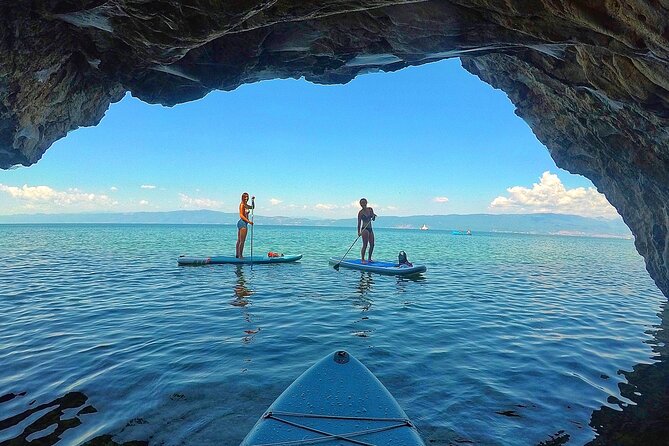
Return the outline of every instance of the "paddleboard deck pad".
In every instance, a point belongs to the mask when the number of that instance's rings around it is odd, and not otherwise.
[[[245,257],[241,259],[234,257],[222,256],[202,257],[180,256],[177,260],[179,265],[190,265],[192,266],[214,264],[263,264],[284,263],[295,262],[301,259],[303,255],[286,255],[279,257],[257,256],[249,257]]]
[[[240,446],[281,445],[310,445],[315,444],[338,445],[425,445],[414,426],[397,402],[385,387],[362,363],[345,351],[337,351],[320,360],[293,382],[271,405],[242,442]]]
[[[360,259],[346,259],[340,262],[340,258],[331,257],[329,260],[330,265],[334,265],[339,264],[339,267],[377,273],[381,274],[405,276],[424,272],[428,269],[423,265],[415,265],[411,266],[403,265],[398,265],[397,263],[384,261],[375,261],[371,263],[367,263],[363,264]]]

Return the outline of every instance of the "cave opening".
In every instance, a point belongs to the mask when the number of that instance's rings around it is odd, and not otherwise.
[[[546,315],[558,314],[565,303],[551,298],[551,291],[573,287],[598,292],[598,303],[613,317],[589,320],[588,324],[601,327],[600,336],[582,341],[584,313],[571,318],[573,325],[559,317],[530,326],[543,333],[544,348],[550,348],[573,336],[576,349],[610,336],[611,324],[646,346],[628,345],[620,336],[600,348],[633,349],[633,360],[606,363],[606,373],[595,373],[604,363],[583,371],[568,361],[556,364],[555,374],[565,373],[596,382],[602,406],[581,404],[574,431],[558,416],[545,427],[536,421],[544,410],[556,408],[544,402],[531,401],[537,394],[507,395],[495,403],[512,405],[492,412],[494,417],[523,417],[523,431],[531,441],[584,441],[592,439],[592,432],[583,429],[591,411],[601,444],[618,435],[619,417],[639,418],[643,411],[631,409],[630,400],[654,407],[658,404],[657,380],[646,377],[664,369],[662,344],[657,337],[663,322],[657,323],[653,310],[665,320],[660,292],[653,287],[638,255],[631,246],[629,230],[588,179],[560,170],[502,91],[496,90],[461,68],[457,58],[389,73],[372,73],[358,77],[346,85],[315,85],[302,80],[277,80],[245,85],[230,93],[213,92],[203,99],[169,108],[146,104],[128,95],[112,107],[97,128],[81,128],[56,143],[35,166],[3,172],[1,203],[13,215],[83,215],[84,221],[92,215],[133,214],[207,210],[233,212],[240,192],[247,189],[259,197],[257,215],[272,224],[288,217],[293,225],[354,218],[359,196],[367,196],[382,220],[391,216],[401,218],[387,228],[396,231],[418,229],[421,223],[436,231],[467,230],[469,226],[437,226],[428,216],[444,214],[533,214],[539,219],[546,213],[582,215],[603,224],[594,235],[579,233],[579,228],[545,235],[538,255],[525,245],[487,245],[487,257],[494,259],[509,257],[520,264],[532,266],[528,287],[547,300],[533,299]],[[590,272],[600,286],[607,261],[616,262],[616,243],[627,243],[623,257],[634,267],[626,273],[644,277],[643,288],[613,294],[624,300],[645,299],[649,305],[634,323],[606,302],[606,288],[625,284],[627,276],[614,276],[604,290],[582,284]],[[482,434],[475,423],[462,431],[436,421],[438,414],[417,410],[418,426],[431,443],[483,440],[511,428],[505,421],[494,421],[494,430]],[[599,253],[596,264],[586,264],[551,236],[614,235],[607,251]],[[453,265],[468,269],[464,256],[473,256],[483,269],[491,266],[465,246],[449,242],[447,251],[429,251],[446,259],[441,274],[448,274]],[[379,283],[365,276],[356,287],[361,300],[354,305],[368,312],[375,304],[365,296]],[[463,419],[486,417],[465,399],[453,398],[451,409]],[[497,283],[502,293],[519,293],[518,284],[526,280],[505,262],[512,280]],[[238,273],[234,291],[252,297],[248,279]],[[491,320],[481,324],[495,326],[510,315],[490,313]],[[243,342],[250,343],[263,332],[253,326]],[[569,393],[580,379],[555,383]],[[377,252],[386,257],[396,253],[381,242]],[[636,364],[632,373],[615,369],[618,363]],[[398,383],[399,397],[409,404],[412,400]],[[486,296],[464,291],[471,303]],[[368,337],[374,330],[354,330],[355,336]],[[641,415],[640,428],[655,424]],[[619,232],[601,233],[612,228],[617,218]],[[575,243],[589,237],[561,237]],[[556,275],[564,274],[564,284],[557,284]],[[559,407],[569,419],[571,408]],[[521,312],[518,302],[506,303]],[[502,348],[510,357],[519,352]],[[132,439],[132,428],[121,434]],[[414,260],[422,254],[414,250],[410,254]],[[646,334],[637,325],[646,321]],[[119,244],[132,253],[129,242]],[[629,382],[643,392],[630,391]],[[583,277],[572,277],[579,268]],[[511,328],[520,322],[510,318]],[[412,401],[420,407],[425,400]],[[528,367],[520,361],[514,367]],[[645,438],[660,435],[652,431]]]
[[[267,205],[263,210],[268,216],[344,218],[356,210],[350,206],[359,194],[375,196],[375,188],[382,194],[371,200],[387,216],[494,213],[544,213],[573,214],[618,222],[614,235],[630,237],[617,214],[587,178],[560,169],[523,120],[514,115],[514,107],[505,94],[484,83],[461,68],[457,58],[388,73],[375,73],[359,76],[346,85],[316,85],[303,80],[274,80],[240,86],[235,92],[214,92],[202,99],[168,108],[144,103],[127,94],[121,102],[112,105],[98,127],[78,129],[54,144],[39,163],[26,170],[21,168],[5,172],[6,194],[0,194],[8,213],[111,212],[166,211],[198,208],[224,211],[223,202],[233,211],[238,187],[254,187]],[[28,193],[36,186],[47,186],[53,191],[50,198]],[[25,184],[28,191],[15,192]]]

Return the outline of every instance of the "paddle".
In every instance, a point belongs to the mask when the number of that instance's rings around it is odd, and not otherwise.
[[[371,218],[364,226],[360,232],[360,233],[356,238],[352,244],[341,259],[332,267],[336,270],[339,271],[340,265],[341,263],[360,237],[362,233],[367,227],[371,222]]]
[[[251,220],[251,244],[250,248],[251,262],[251,268],[253,264],[253,244],[254,226],[253,222],[254,218],[254,209],[255,205],[254,202],[255,198],[253,195],[252,199]]]

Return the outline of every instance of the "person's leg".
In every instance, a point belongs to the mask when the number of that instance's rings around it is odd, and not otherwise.
[[[369,262],[372,262],[372,255],[374,248],[374,233],[373,231],[369,231],[369,251],[368,258]]]
[[[239,250],[239,259],[243,258],[243,253],[247,232],[247,228],[245,227],[239,230],[240,237]]]
[[[240,253],[241,235],[241,229],[238,229],[238,236],[236,244],[236,252],[235,257],[238,258],[240,257]]]
[[[369,237],[369,233],[367,230],[363,230],[361,233],[362,240],[363,242],[361,250],[361,263],[366,263],[365,258],[365,253],[367,248]]]

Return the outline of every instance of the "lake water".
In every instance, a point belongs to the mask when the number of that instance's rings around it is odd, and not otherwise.
[[[233,255],[237,228],[225,225],[0,225],[0,445],[22,444],[41,438],[41,444],[75,445],[108,433],[118,442],[141,440],[164,445],[237,445],[269,405],[298,375],[320,358],[337,349],[346,349],[363,362],[385,385],[416,424],[427,444],[535,445],[558,434],[575,446],[587,443],[597,435],[588,424],[595,409],[630,402],[620,395],[619,385],[635,364],[652,363],[652,338],[665,299],[651,280],[631,240],[483,233],[457,237],[449,232],[376,229],[376,260],[393,259],[404,249],[413,263],[427,264],[427,273],[409,280],[344,270],[337,272],[326,262],[330,255],[343,255],[356,236],[355,228],[255,227],[254,255],[271,251],[305,254],[300,263],[279,265],[177,267],[177,255]],[[350,255],[359,255],[359,241]]]

